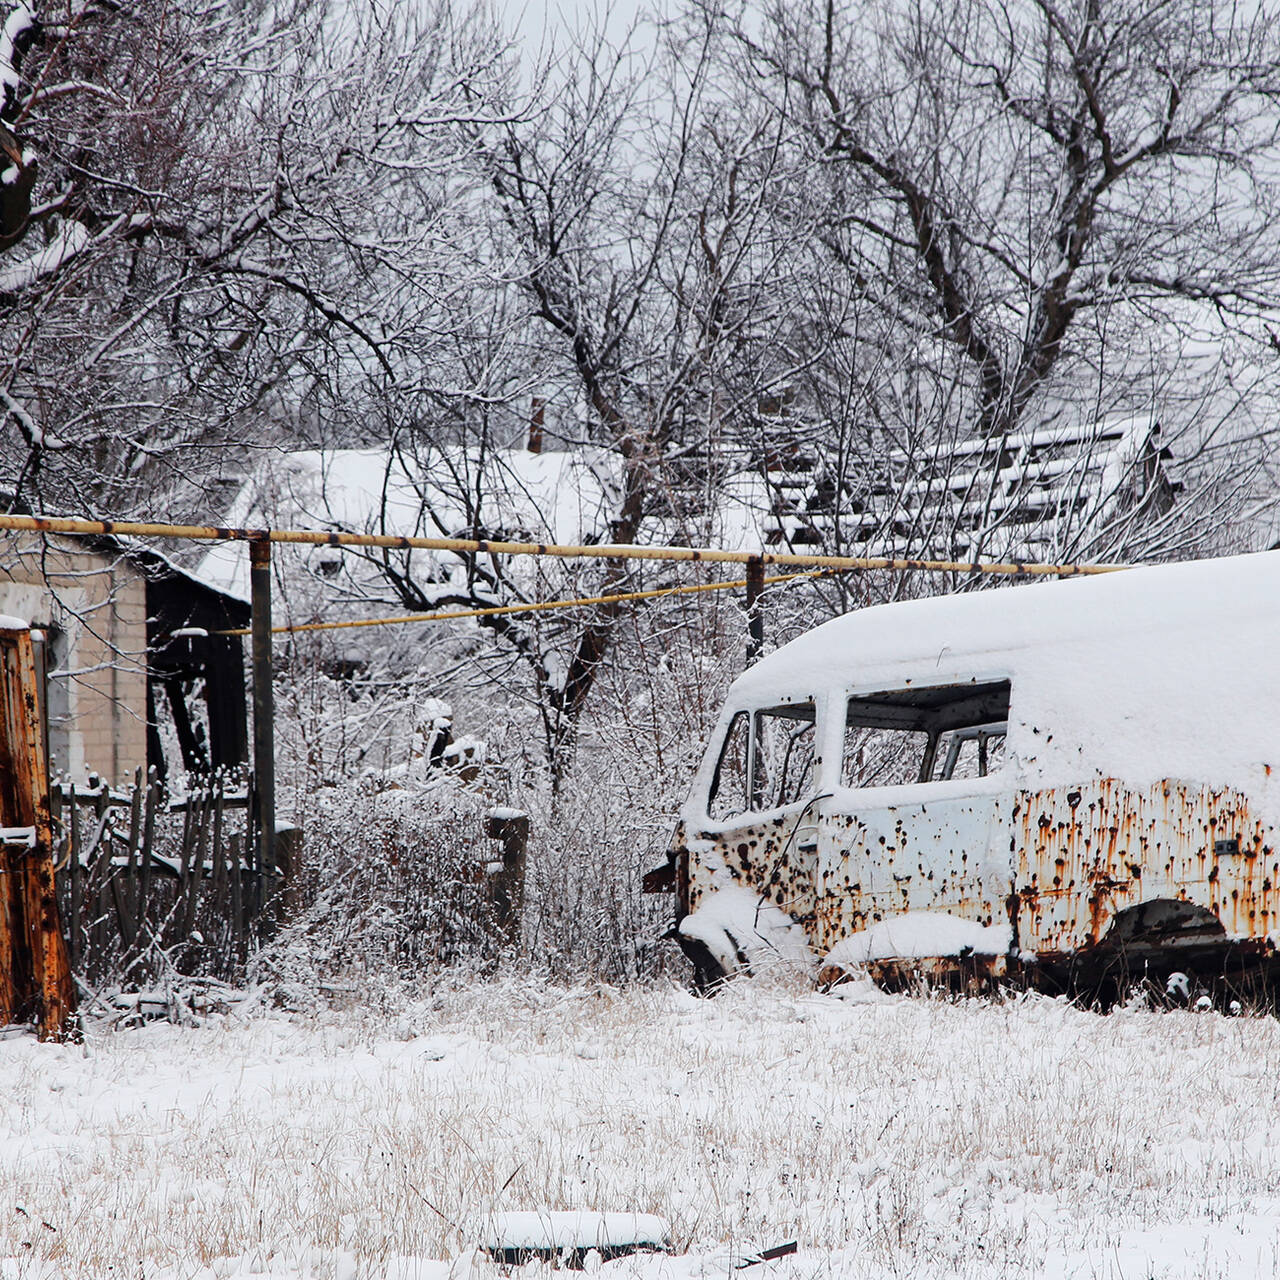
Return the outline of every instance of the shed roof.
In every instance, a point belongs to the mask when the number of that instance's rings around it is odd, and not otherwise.
[[[411,534],[432,537],[481,536],[574,542],[598,538],[607,528],[608,501],[616,460],[602,450],[532,453],[526,449],[440,448],[427,466],[386,449],[307,450],[265,457],[241,488],[225,521],[230,524],[321,527],[352,532]],[[212,546],[200,564],[200,575],[228,594],[249,598],[247,557],[240,546],[224,543]],[[477,532],[468,505],[483,494],[484,533]],[[452,553],[419,553],[449,566],[461,563]]]

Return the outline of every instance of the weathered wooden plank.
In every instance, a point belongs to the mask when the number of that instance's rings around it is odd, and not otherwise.
[[[144,906],[139,897],[139,881],[144,793],[144,770],[140,765],[135,772],[130,803],[130,816],[126,862],[126,903],[132,919],[132,926],[124,939],[130,947],[135,943],[140,927]]]
[[[229,873],[230,883],[230,934],[238,946],[246,936],[244,913],[243,890],[243,865],[241,856],[239,835],[232,834],[228,842]]]
[[[213,916],[226,918],[226,887],[227,873],[226,852],[224,848],[224,809],[226,797],[224,780],[220,777],[215,780],[215,801],[213,831],[210,853],[212,859],[210,897],[209,902]]]
[[[9,851],[0,847],[0,1026],[16,1020],[19,1016],[17,987],[14,978],[14,934],[20,927],[20,921],[16,919],[12,899],[12,887],[16,880]]]
[[[79,972],[83,961],[84,911],[84,869],[81,856],[81,828],[79,807],[72,785],[68,807],[68,868],[70,879],[70,920],[69,925],[71,966]]]
[[[41,1039],[63,1038],[75,1032],[75,996],[58,907],[54,868],[52,827],[38,682],[29,631],[0,632],[7,659],[4,669],[5,697],[4,736],[9,740],[11,769],[5,774],[11,790],[8,806],[17,820],[3,825],[31,828],[31,840],[25,849],[11,850],[8,858],[10,947],[8,970],[16,998],[10,1011],[34,1018]]]
[[[105,873],[115,911],[120,939],[126,948],[136,931],[134,919],[128,905],[128,890],[126,882],[129,866],[115,866],[110,855],[110,844],[105,855]]]
[[[142,906],[139,911],[139,928],[150,918],[151,911],[152,857],[154,843],[156,810],[161,798],[159,781],[154,766],[148,771],[146,792],[144,798],[143,828],[142,832],[139,894]]]
[[[195,926],[196,912],[203,880],[206,843],[212,818],[213,805],[211,795],[206,791],[203,795],[199,821],[196,825],[193,843],[189,858],[184,854],[184,875],[182,887],[186,900],[181,919],[181,937],[185,940],[189,938]]]

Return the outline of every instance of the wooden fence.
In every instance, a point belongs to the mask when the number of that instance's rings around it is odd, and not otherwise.
[[[270,929],[283,892],[293,842],[281,840],[281,868],[265,868],[258,863],[249,790],[242,777],[219,775],[179,802],[170,802],[154,771],[145,778],[140,769],[131,787],[116,790],[92,778],[91,785],[56,785],[51,792],[58,888],[73,970],[91,983],[110,977],[143,982],[166,965],[181,972],[231,978],[237,976],[253,943]]]

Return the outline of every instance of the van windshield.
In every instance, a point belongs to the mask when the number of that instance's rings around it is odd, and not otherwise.
[[[813,702],[809,701],[761,709],[752,714],[742,710],[734,716],[722,747],[707,803],[710,818],[720,821],[743,812],[767,810],[791,804],[812,791],[814,783],[816,710]]]
[[[847,705],[841,780],[844,786],[856,788],[905,784],[983,776],[997,771],[1002,765],[1010,689],[1008,680],[990,682],[895,690],[849,698]]]

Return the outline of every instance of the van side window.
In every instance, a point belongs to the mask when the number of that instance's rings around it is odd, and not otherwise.
[[[927,747],[927,733],[848,723],[845,732],[842,773],[842,785],[854,788],[894,785],[917,782],[920,770],[920,765]]]
[[[984,776],[1001,768],[1010,692],[1008,680],[924,688],[901,689],[849,698],[847,709],[841,781],[848,787],[880,786]]]
[[[951,731],[943,735],[940,741],[934,775],[935,779],[969,778],[986,776],[999,770],[1003,763],[1006,724],[1002,722],[969,727]]]
[[[815,709],[812,702],[766,709],[757,713],[757,739],[752,809],[769,809],[789,804],[801,798],[813,783],[815,751]]]
[[[732,719],[712,781],[708,805],[709,816],[716,820],[722,820],[749,809],[749,738],[750,718],[747,712],[738,712]]]
[[[731,721],[714,774],[708,802],[708,816],[718,821],[749,811],[761,811],[791,804],[812,790],[814,782],[816,734],[816,710],[812,701],[763,709],[751,716],[746,712],[738,712]]]

